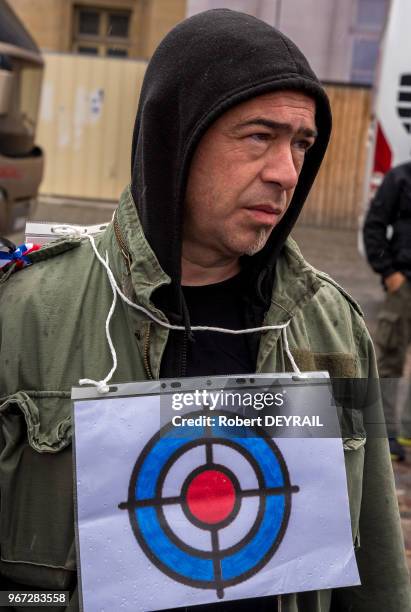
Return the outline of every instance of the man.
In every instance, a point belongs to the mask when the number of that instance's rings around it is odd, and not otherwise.
[[[408,347],[411,341],[411,160],[392,169],[387,173],[370,206],[364,225],[364,241],[368,260],[374,271],[381,275],[383,284],[387,293],[379,314],[376,338],[379,375],[392,380],[383,384],[384,409],[392,458],[398,460],[405,460],[404,445],[411,446],[411,389],[405,404],[401,421],[401,431],[399,431],[396,409],[398,381],[402,375]],[[392,235],[388,239],[386,230],[392,225]]]
[[[244,14],[218,9],[198,15],[181,23],[163,40],[149,64],[142,89],[133,140],[132,185],[125,190],[112,224],[97,242],[98,252],[107,257],[115,279],[128,299],[146,309],[157,322],[120,300],[109,324],[118,360],[113,382],[180,376],[289,371],[290,362],[280,329],[260,334],[233,335],[190,330],[197,323],[234,329],[286,323],[291,356],[304,370],[327,369],[332,376],[376,377],[372,346],[358,307],[332,280],[310,267],[288,235],[298,217],[324,155],[332,125],[327,97],[304,57],[291,41],[265,23]],[[0,366],[2,425],[1,444],[2,519],[0,571],[10,585],[74,589],[69,610],[77,610],[72,490],[70,390],[84,375],[101,382],[113,365],[105,336],[105,323],[113,297],[110,283],[89,242],[67,237],[30,256],[35,265],[13,274],[13,268],[6,269],[0,302],[2,347]],[[337,591],[311,592],[210,606],[223,611],[248,609],[316,612],[334,610],[406,612],[411,610],[409,583],[387,444],[381,439],[345,440],[353,536],[363,586]],[[170,331],[163,325],[169,322],[184,329]]]

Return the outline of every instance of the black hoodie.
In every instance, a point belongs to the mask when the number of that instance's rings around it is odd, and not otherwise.
[[[247,267],[249,281],[253,286],[250,292],[263,305],[270,296],[275,262],[286,239],[297,219],[317,173],[327,146],[331,129],[331,114],[327,96],[302,53],[289,39],[277,30],[252,16],[224,9],[202,12],[180,23],[163,39],[149,63],[142,88],[133,137],[131,190],[145,234],[163,269],[173,281],[154,299],[172,322],[189,325],[189,317],[185,307],[180,284],[183,211],[187,179],[193,154],[202,136],[210,125],[224,112],[243,101],[268,92],[295,89],[313,97],[316,103],[316,122],[318,136],[314,145],[307,154],[292,201],[280,224],[275,227],[262,251],[251,257],[243,257],[243,267]]]

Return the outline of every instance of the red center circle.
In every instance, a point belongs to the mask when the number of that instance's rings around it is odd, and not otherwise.
[[[233,511],[236,499],[234,486],[230,478],[224,473],[218,470],[207,469],[201,472],[194,477],[187,488],[186,501],[189,509],[192,515],[202,522],[210,525],[217,524],[225,520]]]

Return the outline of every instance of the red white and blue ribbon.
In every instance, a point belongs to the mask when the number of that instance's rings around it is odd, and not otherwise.
[[[19,269],[31,265],[30,257],[26,257],[32,252],[38,250],[41,246],[31,243],[26,243],[21,245],[14,248],[14,250],[5,251],[0,249],[0,268],[12,263],[17,263],[16,267]]]

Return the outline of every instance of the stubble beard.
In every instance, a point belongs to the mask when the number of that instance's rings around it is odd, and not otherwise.
[[[262,228],[258,230],[258,232],[255,241],[245,250],[244,254],[250,256],[254,255],[263,249],[269,237],[272,228]]]

